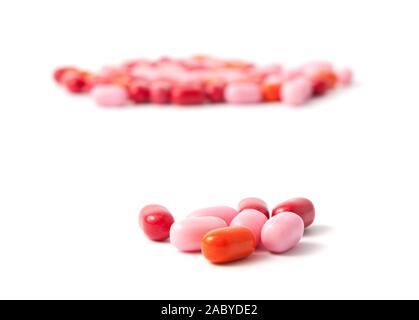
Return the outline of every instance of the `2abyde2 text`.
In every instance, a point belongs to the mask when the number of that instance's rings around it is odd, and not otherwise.
[[[194,306],[176,306],[171,304],[162,307],[161,312],[162,315],[180,315],[187,316],[191,318],[195,315],[199,314],[212,315],[257,315],[257,305],[206,305],[202,308]]]

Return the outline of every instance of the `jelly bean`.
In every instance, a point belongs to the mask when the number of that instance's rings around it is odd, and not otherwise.
[[[99,73],[99,76],[101,76],[105,78],[110,79],[121,75],[124,74],[124,70],[125,71],[122,67],[118,66],[103,66]]]
[[[244,82],[247,78],[248,80],[248,75],[244,72],[239,70],[233,69],[220,69],[222,70],[217,70],[215,73],[219,78],[228,83]]]
[[[324,80],[320,78],[315,78],[317,79],[312,79],[312,90],[313,96],[321,96],[325,94],[328,90],[329,89],[327,84]]]
[[[289,81],[286,81],[283,85],[281,89],[281,96],[283,101],[287,104],[297,106],[302,104],[307,101],[310,97],[312,93],[312,86],[311,81],[304,77],[300,77]]]
[[[297,79],[303,77],[305,77],[305,75],[303,71],[299,69],[294,69],[296,70],[288,70],[283,73],[282,77],[284,81],[289,81]]]
[[[232,83],[228,84],[225,90],[225,100],[229,103],[242,104],[259,103],[262,99],[262,95],[261,90],[258,84],[249,82],[238,82],[236,83]]]
[[[161,79],[161,75],[158,69],[152,66],[148,65],[139,65],[135,67],[130,71],[130,72],[133,77],[138,78],[145,79],[149,81],[157,81]]]
[[[113,84],[112,81],[112,79],[105,78],[101,76],[97,75],[93,75],[91,81],[90,86],[91,84],[90,91],[96,86],[101,85],[108,85]]]
[[[205,85],[205,93],[208,100],[213,103],[217,103],[224,102],[225,98],[224,97],[225,84],[222,82],[211,82]]]
[[[151,82],[150,91],[150,102],[157,104],[166,104],[170,103],[171,99],[172,85],[172,83],[168,81],[164,81],[160,80],[161,81],[156,81],[152,83]]]
[[[170,230],[170,241],[175,247],[181,251],[188,252],[201,251],[201,241],[205,235],[210,231],[219,228],[226,227],[227,225],[225,221],[220,218],[209,216],[205,217],[196,217],[188,218],[179,222],[175,222],[172,226]]]
[[[206,68],[207,69],[217,69],[222,68],[224,64],[222,60],[211,58],[207,58],[207,59],[202,61],[202,66]]]
[[[315,62],[308,63],[299,68],[299,70],[305,75],[310,78],[313,76],[317,75],[318,73],[327,72],[332,72],[333,70],[333,66],[331,63],[323,61],[319,61]]]
[[[256,244],[255,238],[252,232],[249,228],[237,226],[233,226],[231,227],[221,228],[208,232],[204,237],[202,241],[202,253],[207,259],[213,263],[218,264],[226,263],[245,258],[252,254],[255,250]]]
[[[335,87],[338,80],[337,76],[334,71],[322,71],[318,73],[311,76],[311,80],[313,84],[313,95],[321,95],[325,93],[327,91],[334,88]]]
[[[69,71],[76,71],[77,73],[77,69],[74,67],[70,67],[71,66],[67,67],[62,67],[55,70],[53,74],[54,79],[58,84],[62,83],[62,79],[66,72],[67,73]]]
[[[265,248],[274,253],[283,253],[295,247],[302,238],[304,231],[304,224],[302,219],[294,213],[290,212],[284,212],[268,220],[263,227],[261,234],[261,240]]]
[[[232,221],[229,226],[240,226],[249,228],[253,233],[256,242],[256,246],[260,243],[261,231],[264,225],[268,219],[265,214],[264,214],[259,211],[252,209],[245,209],[238,214]]]
[[[201,104],[205,102],[205,93],[202,86],[199,84],[194,84],[185,83],[183,84],[179,84],[174,87],[172,91],[172,103],[180,105],[196,105]]]
[[[123,87],[126,89],[129,87],[134,80],[134,79],[131,75],[125,74],[121,74],[109,79],[109,83],[122,87]]]
[[[178,71],[174,71],[168,72],[168,77],[174,79],[179,85],[179,89],[185,90],[189,90],[200,91],[204,89],[201,87],[197,87],[196,85],[200,85],[203,79],[206,75],[206,71],[201,70],[197,70],[189,71],[187,72],[183,70],[182,71]]]
[[[254,64],[249,62],[238,60],[227,60],[224,62],[224,66],[227,68],[237,69],[244,70],[254,67]]]
[[[158,205],[148,205],[143,208],[140,213],[139,218],[139,222],[140,226],[144,232],[151,240],[158,241],[162,241],[166,240],[169,236],[171,227],[174,222],[174,219],[170,212],[165,207]]]
[[[128,98],[126,90],[120,86],[103,84],[104,85],[98,85],[93,88],[90,92],[91,96],[96,103],[101,106],[123,106],[127,104]]]
[[[123,71],[129,74],[131,74],[132,71],[141,64],[141,61],[139,60],[129,60],[122,63],[121,68]]]
[[[286,80],[291,80],[286,77],[287,75],[286,73],[283,73],[279,74],[271,74],[265,77],[264,81],[262,82],[267,83],[282,83]]]
[[[217,217],[222,219],[229,225],[233,219],[233,218],[237,216],[238,212],[234,209],[230,207],[226,206],[217,206],[215,207],[211,207],[199,209],[192,212],[188,217],[197,217],[212,216]]]
[[[338,82],[338,78],[337,74],[333,71],[326,71],[322,73],[321,72],[321,76],[327,84],[329,90],[335,88]]]
[[[281,203],[275,207],[272,211],[272,216],[275,216],[284,212],[292,212],[296,214],[301,217],[304,223],[305,228],[309,227],[314,221],[315,217],[315,209],[313,203],[308,199],[299,197],[301,198],[294,198]]]
[[[284,73],[284,71],[285,71],[283,66],[278,64],[271,64],[273,65],[264,66],[258,69],[264,76],[274,75],[278,75]]]
[[[90,93],[93,88],[100,83],[101,79],[97,76],[94,74],[86,72],[85,71],[82,75],[85,81],[85,83],[84,92],[89,93]]]
[[[263,100],[269,102],[273,102],[280,101],[281,99],[281,83],[277,82],[264,82],[262,85],[262,90]]]
[[[61,78],[61,82],[68,91],[72,93],[81,93],[86,92],[87,84],[86,80],[82,73],[80,71],[70,70],[63,74]]]
[[[246,209],[253,209],[258,211],[262,213],[268,218],[270,217],[270,213],[267,207],[267,206],[266,202],[261,199],[253,197],[249,197],[244,199],[239,202],[238,208],[238,212],[240,212]]]
[[[353,77],[353,73],[351,69],[346,68],[341,70],[337,73],[337,75],[339,84],[343,86],[347,86],[351,84]]]
[[[149,102],[150,98],[150,89],[148,84],[146,81],[140,80],[138,79],[131,82],[128,87],[127,92],[128,90],[128,96],[130,100],[137,104]]]
[[[189,71],[202,69],[203,68],[203,64],[201,60],[202,59],[189,58],[191,59],[182,59],[181,62],[182,66],[187,70]]]

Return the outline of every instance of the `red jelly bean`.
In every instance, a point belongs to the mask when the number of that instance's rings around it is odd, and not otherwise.
[[[333,89],[336,85],[338,78],[337,80],[337,75],[332,71],[324,70],[326,71],[321,71],[312,77],[312,83],[313,95],[318,96],[324,95],[327,91]]]
[[[212,82],[205,85],[205,91],[206,97],[209,101],[213,103],[217,103],[224,102],[224,94],[225,84],[223,83]]]
[[[172,92],[172,103],[180,105],[196,105],[201,104],[205,102],[205,94],[201,84],[181,84],[176,86],[175,86]]]
[[[68,71],[64,73],[61,80],[62,84],[66,87],[69,92],[75,93],[79,93],[86,92],[86,91],[88,87],[88,83],[86,80],[86,75],[81,72],[73,70],[74,71]]]
[[[95,74],[88,72],[81,72],[81,76],[82,76],[85,82],[85,85],[84,92],[88,92],[94,87],[97,76]]]
[[[157,104],[165,104],[170,103],[171,99],[172,88],[172,84],[168,81],[157,81],[153,83],[152,82],[150,89],[150,102]]]
[[[238,212],[240,212],[247,209],[253,209],[258,211],[262,213],[269,219],[270,215],[266,202],[258,198],[251,197],[243,199],[239,203],[238,208]]]
[[[321,96],[325,94],[328,90],[328,86],[326,82],[322,79],[313,79],[312,82],[312,88],[313,96]]]
[[[169,238],[170,230],[171,226],[174,222],[174,219],[170,212],[165,207],[158,205],[148,205],[143,208],[140,213],[139,218],[139,222],[140,226],[149,239],[156,241],[163,241]]]
[[[77,69],[73,67],[63,67],[56,69],[53,74],[54,79],[57,83],[61,83],[62,81],[63,76],[69,71],[77,71]]]
[[[305,228],[309,227],[314,221],[315,217],[315,209],[313,203],[309,200],[305,198],[295,198],[286,201],[276,206],[272,211],[272,217],[283,212],[292,212],[296,214],[301,217],[304,223]]]
[[[149,102],[150,98],[150,90],[149,86],[146,81],[140,80],[134,80],[128,87],[128,95],[130,99],[131,100],[135,103],[139,104],[140,103],[144,103]]]

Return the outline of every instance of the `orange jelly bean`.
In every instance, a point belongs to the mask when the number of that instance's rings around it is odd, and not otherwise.
[[[314,78],[313,80],[318,81],[323,81],[327,89],[332,89],[336,86],[338,79],[336,73],[332,71],[329,71],[325,70],[327,71],[322,71],[317,74]]]
[[[262,86],[262,92],[264,101],[272,102],[276,101],[280,101],[281,99],[280,93],[281,85],[280,83],[276,83],[272,82],[273,83],[264,83]]]
[[[226,227],[213,230],[207,233],[202,240],[201,247],[203,255],[211,262],[217,264],[227,263],[248,257],[250,255],[254,252],[256,245],[256,240],[251,230],[245,227],[237,226]]]

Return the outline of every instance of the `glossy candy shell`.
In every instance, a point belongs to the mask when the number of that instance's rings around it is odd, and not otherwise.
[[[256,242],[253,234],[251,230],[245,227],[235,226],[231,227],[222,228],[211,231],[205,235],[202,241],[202,253],[207,259],[213,263],[220,264],[234,261],[245,258],[252,254],[254,251],[256,246]]]

